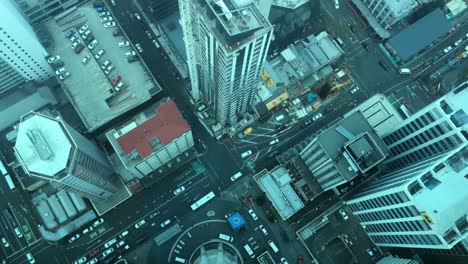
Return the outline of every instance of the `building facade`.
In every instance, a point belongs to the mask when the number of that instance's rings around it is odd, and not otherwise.
[[[382,170],[376,177],[359,188],[346,202],[374,242],[379,246],[436,249],[450,249],[459,242],[467,238],[468,231],[467,216],[468,183],[466,177],[468,170],[466,159],[468,152],[468,109],[466,105],[468,98],[468,82],[465,82],[448,94],[438,99],[402,122],[396,129],[383,137],[392,155],[383,164]]]
[[[191,130],[186,120],[184,120],[175,103],[171,100],[164,100],[160,104],[151,107],[146,111],[140,113],[124,124],[113,129],[106,134],[107,137],[126,169],[139,178],[143,177],[165,165],[193,147],[194,143]]]
[[[468,224],[467,220],[468,206],[466,202],[468,198],[468,182],[466,178],[468,171],[465,160],[468,154],[468,146],[466,142],[455,149],[440,155],[431,157],[408,166],[378,176],[365,186],[351,199],[346,202],[371,238],[378,246],[395,247],[449,249],[468,236]]]
[[[192,97],[196,100],[202,100],[208,104],[217,122],[222,126],[235,124],[240,116],[251,109],[259,79],[271,41],[273,30],[272,26],[252,1],[221,0],[216,2],[201,0],[190,1],[186,0],[179,0],[179,5],[186,49],[189,74],[191,79]]]
[[[354,0],[354,2],[360,2],[367,7],[368,12],[372,15],[383,28],[387,29],[410,14],[419,5],[418,1],[414,0],[402,0],[398,1],[390,0]]]
[[[59,118],[55,118],[32,112],[21,118],[16,143],[14,148],[16,157],[24,170],[28,175],[49,182],[55,187],[92,199],[104,199],[110,197],[113,193],[117,192],[117,176],[112,166],[102,151],[95,145],[85,138]]]
[[[53,72],[45,58],[48,54],[37,38],[33,30],[29,24],[9,1],[0,1],[0,93],[9,89],[25,81],[36,81],[41,82],[53,76]]]
[[[468,113],[466,106],[468,99],[468,82],[466,82],[448,94],[438,99],[403,121],[402,123],[391,132],[383,136],[383,140],[388,147],[391,155],[385,162],[392,169],[400,168],[428,157],[436,155],[450,150],[466,142],[467,134],[466,113]]]
[[[11,1],[27,20],[32,24],[42,21],[51,16],[54,16],[75,5],[80,1],[78,0],[7,0],[1,2],[6,2]]]

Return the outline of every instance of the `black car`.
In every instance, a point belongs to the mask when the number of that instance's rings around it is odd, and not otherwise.
[[[268,158],[273,158],[277,156],[278,154],[279,156],[279,150],[276,150],[272,152],[267,155]]]
[[[94,40],[96,39],[91,35],[87,35],[89,36],[85,39],[84,40],[85,44],[87,45],[93,41]]]
[[[369,48],[367,43],[366,42],[362,42],[361,44],[366,51],[369,51]]]
[[[384,70],[389,71],[390,69],[383,61],[379,61],[378,63]]]
[[[311,125],[313,121],[311,120],[313,119],[310,119],[306,121],[302,124],[303,129],[304,128],[310,125],[310,123]]]
[[[333,111],[335,109],[331,106],[327,107],[324,111],[324,113],[329,113]]]
[[[356,30],[355,26],[353,25],[349,25],[350,30],[353,32],[357,31]]]

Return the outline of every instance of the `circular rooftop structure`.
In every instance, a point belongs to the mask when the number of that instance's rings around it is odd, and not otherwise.
[[[240,252],[231,244],[225,242],[221,240],[216,239],[205,243],[199,246],[193,253],[189,262],[195,264],[217,264],[221,263],[226,264],[235,264],[244,263]]]

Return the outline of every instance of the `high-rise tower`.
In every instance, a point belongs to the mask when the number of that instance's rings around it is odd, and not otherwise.
[[[43,81],[53,76],[53,73],[45,58],[48,54],[37,38],[33,30],[29,24],[10,2],[8,1],[0,1],[0,93],[24,81],[29,80]]]
[[[85,138],[72,128],[58,118],[54,118],[31,112],[21,118],[15,148],[15,154],[24,170],[29,175],[51,183],[54,186],[80,195],[91,199],[98,198],[102,199],[107,198],[117,191],[117,176],[113,168],[107,158],[98,147]]]
[[[347,202],[353,212],[374,242],[379,246],[442,249],[449,249],[468,236],[468,175],[468,108],[466,104],[468,100],[468,83],[464,83],[450,93],[440,98],[404,121],[401,125],[384,137],[384,141],[388,146],[392,155],[383,165],[387,165],[380,173],[353,192]]]
[[[258,83],[258,78],[263,67],[272,37],[273,27],[251,0],[179,0],[179,5],[187,55],[188,65],[192,88],[192,95],[196,101],[200,99],[208,103],[213,111],[217,122],[223,125],[236,123],[239,116],[248,111],[252,104]]]

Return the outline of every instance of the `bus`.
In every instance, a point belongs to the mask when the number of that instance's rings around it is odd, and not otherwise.
[[[407,107],[405,107],[407,106],[403,104],[401,105],[400,106],[400,112],[404,118],[405,119],[410,117],[411,115],[411,114]]]
[[[205,204],[216,196],[215,195],[212,191],[206,195],[191,205],[192,210],[194,211],[198,209],[200,207]]]

